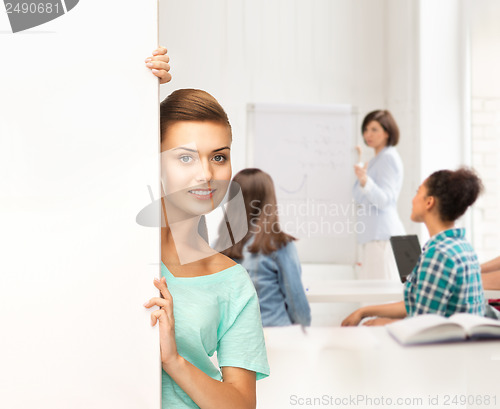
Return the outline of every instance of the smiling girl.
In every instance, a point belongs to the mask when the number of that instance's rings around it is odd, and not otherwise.
[[[162,371],[162,404],[164,408],[232,408],[256,408],[256,380],[269,374],[258,300],[254,287],[245,269],[227,257],[213,250],[199,234],[199,227],[202,216],[214,210],[224,198],[231,176],[231,128],[226,114],[218,102],[208,92],[192,89],[182,89],[174,92],[162,102],[160,107],[161,127],[161,179],[163,191],[162,203],[161,256],[161,280],[155,280],[155,285],[160,291],[161,297],[153,297],[144,307],[161,307],[151,313],[152,326],[159,322]],[[213,364],[211,358],[217,352],[218,368]]]

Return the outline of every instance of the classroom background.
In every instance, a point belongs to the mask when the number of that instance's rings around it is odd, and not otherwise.
[[[183,3],[167,0],[160,2],[160,43],[168,47],[172,60],[173,82],[161,88],[161,98],[169,94],[171,88],[196,87],[210,90],[227,109],[236,137],[233,149],[234,171],[245,167],[247,103],[255,102],[323,104],[352,104],[361,116],[374,109],[388,109],[393,113],[401,130],[401,138],[397,148],[403,160],[405,171],[404,185],[398,203],[398,210],[408,234],[415,233],[425,238],[424,228],[410,221],[411,200],[420,182],[434,170],[455,167],[461,164],[471,165],[478,171],[485,184],[485,193],[475,206],[475,212],[463,221],[472,235],[473,244],[482,260],[497,256],[500,236],[500,218],[497,214],[499,161],[500,85],[496,78],[500,62],[500,54],[497,49],[500,31],[496,23],[500,6],[495,0],[461,1],[446,0],[437,2],[404,0],[346,1],[214,1],[208,2],[192,0]],[[361,136],[355,128],[356,140],[361,144]]]
[[[353,133],[356,143],[363,145],[359,129],[361,118],[373,109],[389,109],[400,127],[401,137],[397,149],[404,163],[404,183],[398,202],[398,212],[408,234],[418,234],[422,245],[429,238],[425,226],[410,221],[411,201],[421,181],[435,170],[456,167],[463,164],[475,167],[484,182],[485,192],[475,205],[461,220],[481,260],[485,261],[497,256],[500,236],[500,218],[497,211],[499,185],[500,85],[495,79],[500,65],[500,54],[497,49],[500,31],[496,22],[500,12],[500,3],[493,1],[414,1],[410,0],[350,1],[213,1],[209,3],[201,1],[160,2],[160,43],[166,45],[172,60],[173,82],[161,88],[161,97],[167,96],[171,88],[196,87],[209,90],[221,101],[231,119],[234,136],[233,154],[234,171],[253,165],[246,153],[249,144],[247,103],[350,104],[356,112]],[[303,264],[305,281],[323,277],[352,278],[352,270],[343,266],[315,266]],[[313,311],[313,324],[333,324],[345,311],[337,305],[338,316],[316,304]],[[331,249],[341,259],[345,248]],[[364,147],[364,158],[369,158],[369,149]]]

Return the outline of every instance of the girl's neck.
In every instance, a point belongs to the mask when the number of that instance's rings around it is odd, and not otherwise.
[[[430,237],[432,237],[438,234],[443,231],[451,229],[455,227],[455,225],[454,221],[450,222],[445,222],[438,218],[439,217],[432,216],[434,217],[429,217],[425,222],[425,224],[428,230]]]
[[[190,219],[178,222],[170,226],[168,225],[161,230],[161,259],[167,267],[172,267],[176,266],[182,268],[183,265],[200,262],[218,253],[198,234],[198,227],[200,218],[196,217]]]

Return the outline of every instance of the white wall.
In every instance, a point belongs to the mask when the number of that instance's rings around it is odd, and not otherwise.
[[[464,31],[467,27],[463,14],[464,1],[446,0],[437,2],[430,0],[420,0],[418,12],[418,116],[420,161],[419,166],[420,180],[422,181],[434,171],[442,169],[456,169],[459,165],[468,164],[468,154],[465,150],[468,145],[467,139],[469,134],[465,127],[471,114],[467,109],[469,95],[466,88],[468,82],[467,62],[466,58],[467,48],[466,37]],[[428,233],[422,224],[420,230],[421,239],[427,240]],[[468,218],[459,221],[470,229]]]
[[[421,0],[419,14],[419,98],[420,140],[422,156],[421,163],[421,178],[425,178],[433,171],[446,168],[455,168],[462,163],[463,129],[462,123],[463,109],[463,91],[465,84],[462,52],[465,46],[462,42],[461,31],[464,27],[461,23],[461,1],[451,0],[444,0],[437,2],[430,0]]]
[[[500,36],[500,28],[498,24],[498,19],[500,12],[500,5],[498,1],[494,0],[477,0],[475,1],[469,1],[469,7],[471,14],[471,25],[472,57],[471,61],[472,67],[472,83],[474,95],[480,96],[486,98],[497,98],[500,94],[500,81],[495,80],[500,70],[500,53],[498,50],[498,43]]]
[[[0,408],[10,409],[160,408],[160,368],[158,331],[150,326],[149,313],[142,304],[157,294],[152,281],[159,271],[159,229],[138,226],[135,216],[149,202],[148,183],[156,188],[158,177],[158,82],[144,66],[144,59],[157,46],[156,2],[132,2],[87,0],[81,2],[66,15],[29,31],[12,34],[0,6],[0,38],[2,53],[0,72],[0,319]]]
[[[397,147],[404,163],[404,181],[398,204],[398,211],[406,230],[407,234],[416,234],[420,232],[420,226],[410,221],[411,207],[411,202],[416,190],[421,182],[420,167],[422,155],[420,147],[419,106],[419,71],[418,67],[419,53],[418,31],[419,33],[418,2],[411,0],[389,0],[387,4],[387,22],[385,26],[385,41],[387,45],[386,95],[386,105],[397,120],[401,132],[400,141]]]
[[[471,1],[469,6],[471,13],[471,71],[472,81],[471,85],[472,101],[472,163],[482,178],[485,188],[485,192],[479,200],[474,213],[475,237],[474,244],[482,262],[500,255],[500,218],[499,214],[500,190],[500,84],[497,77],[500,70],[500,27],[498,23],[500,16],[500,2],[492,0]]]

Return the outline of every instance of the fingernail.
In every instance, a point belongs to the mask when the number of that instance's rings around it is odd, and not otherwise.
[[[154,52],[151,54],[156,55],[158,54],[158,51],[152,51]]]
[[[157,282],[161,281],[157,278],[154,278],[155,283],[156,282]]]
[[[153,64],[150,62],[149,62],[145,64],[147,65],[145,66],[149,67],[153,67]]]
[[[152,72],[156,74],[159,73],[159,70],[155,69],[152,69]]]
[[[145,307],[147,307],[148,303],[149,302],[146,302],[142,305]]]
[[[153,60],[150,59],[152,58],[147,58],[145,61],[146,63]]]

